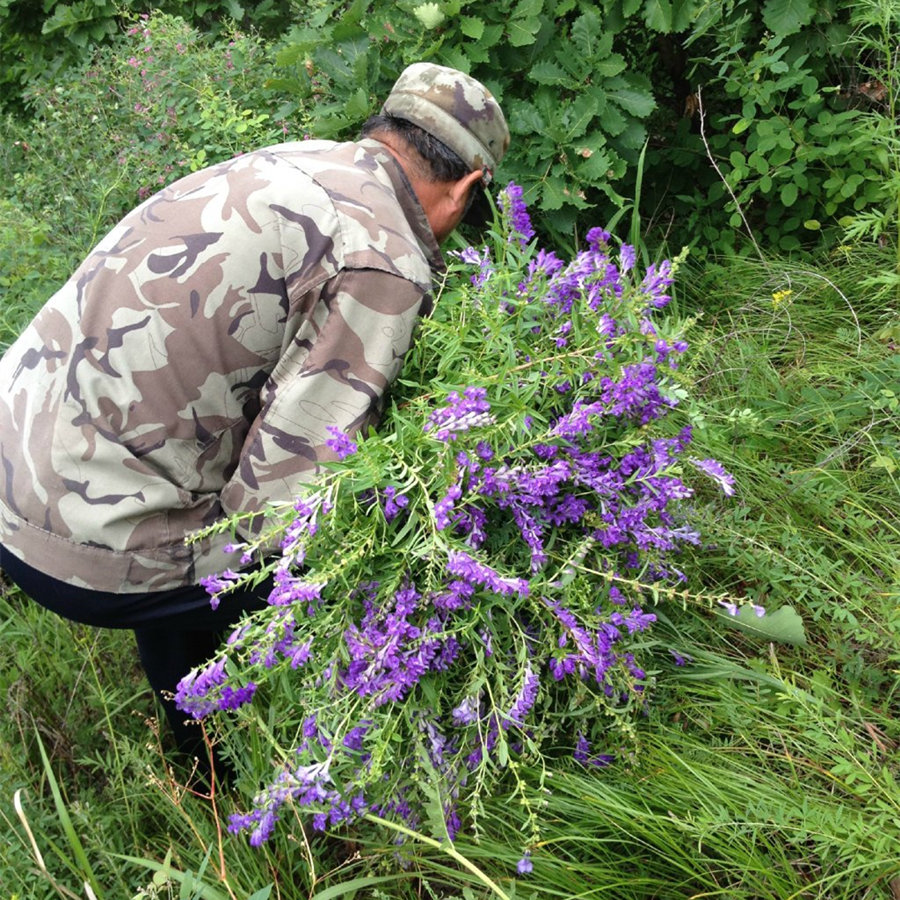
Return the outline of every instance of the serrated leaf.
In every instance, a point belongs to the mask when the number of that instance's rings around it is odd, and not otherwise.
[[[483,36],[485,29],[485,25],[482,19],[475,17],[465,16],[460,18],[460,30],[466,36],[477,41]]]
[[[513,13],[513,18],[530,18],[537,17],[541,12],[543,8],[543,4],[544,0],[520,0]]]
[[[581,136],[585,133],[596,115],[598,108],[598,101],[596,95],[589,92],[584,92],[565,110],[564,119],[567,132],[567,138],[571,140]]]
[[[601,16],[595,9],[589,9],[577,18],[572,26],[571,34],[573,42],[578,53],[583,59],[592,60],[597,55],[603,33]]]
[[[542,209],[550,211],[559,209],[569,201],[569,197],[564,184],[560,179],[551,177],[543,181],[539,205]]]
[[[444,20],[445,16],[437,3],[426,3],[416,7],[413,11],[414,17],[427,29],[433,29],[439,26]]]
[[[645,118],[654,110],[656,103],[649,85],[645,87],[636,76],[627,76],[611,79],[603,86],[609,100],[615,103],[630,114],[639,118]]]
[[[517,134],[540,134],[544,132],[546,124],[541,114],[535,106],[525,101],[513,101],[510,107],[510,123]]]
[[[759,618],[749,604],[740,608],[737,616],[718,610],[717,615],[738,630],[763,640],[794,645],[805,645],[807,641],[802,619],[792,606],[784,606]]]
[[[540,20],[514,19],[509,23],[508,30],[508,41],[511,46],[518,47],[528,46],[536,41],[536,37],[540,27]]]
[[[673,29],[673,14],[671,0],[647,0],[644,16],[647,27],[652,30],[660,33],[667,34],[671,33]]]
[[[547,60],[543,60],[532,66],[528,74],[528,78],[540,84],[553,85],[572,85],[573,81],[562,67],[553,61]]]
[[[502,40],[504,30],[502,25],[486,25],[484,31],[484,33],[480,42],[483,47],[489,47],[493,46]]]
[[[767,0],[764,6],[762,16],[765,26],[776,35],[785,36],[798,32],[812,21],[816,5],[814,0]]]
[[[626,60],[619,53],[613,53],[608,56],[600,60],[593,61],[591,69],[592,73],[595,78],[612,78],[617,76],[625,70],[627,66]]]

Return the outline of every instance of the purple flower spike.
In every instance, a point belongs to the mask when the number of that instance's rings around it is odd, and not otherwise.
[[[357,444],[344,432],[335,426],[329,425],[327,429],[333,438],[326,440],[326,446],[334,452],[339,460],[343,460],[357,452],[358,448]]]
[[[535,234],[526,205],[523,200],[523,188],[511,181],[499,196],[499,206],[508,216],[512,231],[511,238],[516,237],[522,246],[526,245]]]

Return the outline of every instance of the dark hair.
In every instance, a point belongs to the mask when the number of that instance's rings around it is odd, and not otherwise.
[[[425,163],[427,172],[422,172],[428,180],[446,182],[457,181],[470,173],[471,169],[458,155],[441,141],[423,129],[406,119],[388,114],[378,114],[369,118],[361,128],[361,137],[371,137],[381,133],[397,136],[413,148]]]

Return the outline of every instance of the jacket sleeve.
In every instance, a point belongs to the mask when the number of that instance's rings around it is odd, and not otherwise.
[[[373,269],[344,270],[300,300],[304,312],[285,338],[282,355],[262,392],[260,412],[246,436],[236,470],[223,489],[220,500],[225,514],[262,512],[272,503],[292,501],[300,484],[314,480],[320,471],[320,462],[337,458],[325,442],[331,439],[330,425],[351,436],[377,419],[386,390],[397,375],[410,342],[418,316],[428,311],[429,296],[420,286],[388,272]],[[238,526],[245,532],[256,532],[262,524],[262,516],[255,516]]]

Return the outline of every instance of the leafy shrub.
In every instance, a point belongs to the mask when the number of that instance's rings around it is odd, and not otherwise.
[[[658,122],[647,160],[647,186],[654,199],[667,196],[656,211],[662,227],[670,229],[676,240],[689,235],[702,252],[750,252],[747,229],[768,247],[790,252],[825,240],[837,241],[843,227],[866,211],[892,203],[889,172],[897,167],[876,137],[878,126],[894,129],[884,116],[888,106],[874,101],[873,84],[892,83],[894,62],[870,53],[877,35],[890,44],[897,39],[897,14],[875,15],[872,8],[886,4],[804,0],[793,3],[732,1],[710,5],[682,37],[682,64],[693,89],[684,115],[670,114],[664,126]],[[878,67],[878,74],[866,70],[866,65]]]
[[[69,68],[81,66],[96,48],[111,43],[131,17],[146,10],[149,6],[141,0],[46,0],[42,3],[34,3],[29,0],[4,0],[0,5],[0,54],[5,62],[0,72],[0,109],[21,109],[24,91],[36,83],[53,82]],[[231,23],[269,35],[279,33],[293,18],[294,4],[288,0],[263,0],[248,10],[236,0],[218,3],[207,0],[166,0],[152,5],[154,9],[176,15],[214,35],[228,28]]]
[[[314,102],[312,130],[324,136],[348,135],[374,107],[404,65],[425,58],[472,72],[493,90],[507,111],[514,140],[502,174],[522,185],[531,205],[541,210],[542,227],[562,242],[587,221],[613,221],[634,201],[653,241],[695,246],[702,252],[745,252],[749,246],[740,209],[753,233],[784,252],[837,236],[842,221],[892,201],[885,174],[894,164],[872,135],[871,123],[861,129],[863,111],[888,112],[888,105],[875,109],[861,79],[874,55],[859,49],[885,29],[883,19],[844,0],[781,2],[750,0],[656,2],[652,0],[516,0],[354,1],[351,5],[325,0],[290,34],[278,60],[286,70],[278,85]],[[895,21],[880,42],[890,47]],[[869,82],[891,80],[868,73]],[[644,172],[638,166],[647,143]]]
[[[28,94],[34,115],[26,121],[8,117],[3,121],[0,159],[7,174],[8,196],[26,213],[47,224],[48,239],[64,246],[76,262],[124,213],[155,190],[184,173],[258,145],[301,136],[302,123],[279,110],[276,98],[264,84],[273,71],[262,40],[252,35],[232,31],[214,39],[204,37],[178,17],[157,13],[136,18],[113,45],[97,52],[83,67],[69,70],[50,85],[32,87]]]
[[[504,176],[522,185],[530,204],[542,211],[542,221],[559,235],[570,233],[580,213],[605,196],[614,207],[622,202],[613,184],[624,176],[628,163],[636,161],[647,135],[644,121],[655,106],[649,79],[641,69],[630,68],[618,43],[627,17],[613,14],[614,3],[597,4],[570,0],[443,0],[436,2],[357,0],[350,4],[329,0],[286,37],[287,46],[278,57],[285,74],[277,84],[300,99],[311,100],[312,129],[320,136],[348,135],[375,109],[405,64],[428,59],[470,72],[488,86],[505,107],[514,139],[511,153],[503,164]]]

